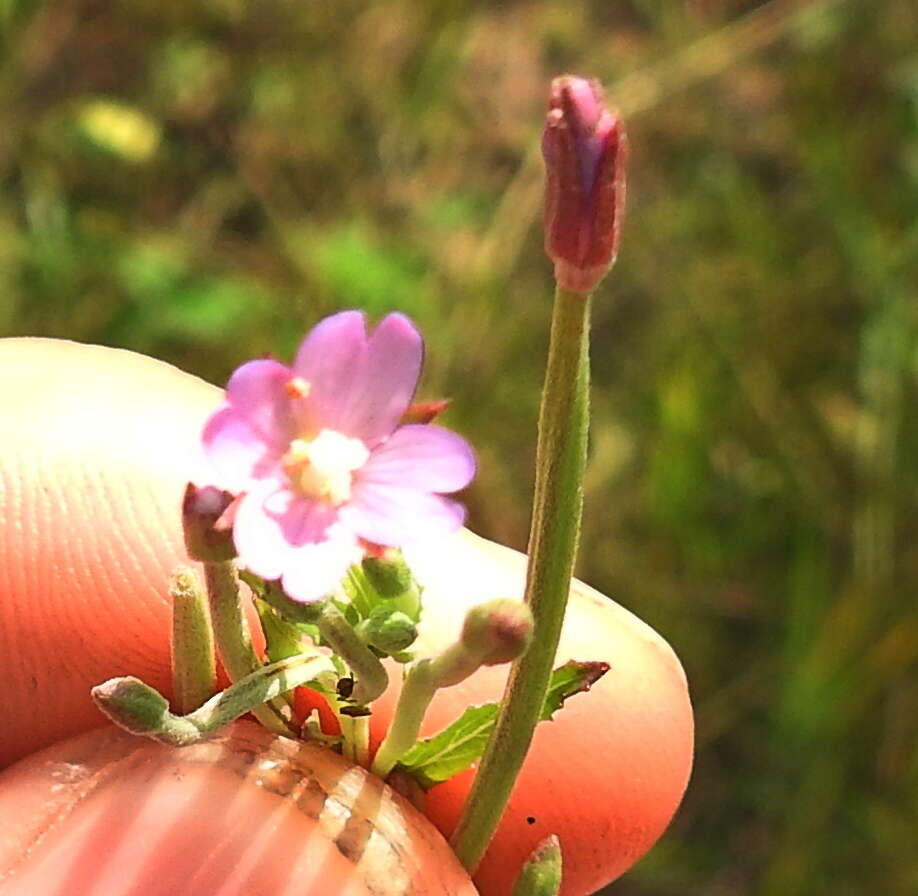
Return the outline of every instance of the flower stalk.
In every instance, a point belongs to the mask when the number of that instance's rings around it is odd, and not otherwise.
[[[472,872],[478,865],[498,825],[527,752],[541,712],[560,637],[580,531],[588,430],[589,356],[589,324],[590,298],[560,288],[556,290],[548,361],[540,408],[533,515],[531,525],[525,599],[534,619],[533,645],[512,667],[496,724],[451,842],[462,864]]]
[[[350,668],[356,681],[350,698],[353,703],[360,705],[367,705],[382,695],[388,685],[388,676],[380,660],[360,637],[353,627],[332,601],[327,601],[318,617],[316,624],[323,639],[328,645]]]
[[[231,561],[203,563],[214,640],[219,658],[231,681],[236,682],[261,668],[262,664],[254,650],[248,625],[243,612],[242,602],[234,566]],[[276,734],[295,738],[298,733],[291,720],[292,715],[288,701],[281,699],[273,699],[264,705],[253,709],[253,714],[269,730]]]
[[[508,662],[526,651],[530,645],[532,636],[532,617],[526,606],[516,601],[499,599],[478,606],[469,611],[459,640],[433,659],[423,659],[413,665],[407,672],[391,724],[373,762],[372,771],[384,779],[398,762],[416,743],[425,714],[437,690],[458,684],[483,666]]]

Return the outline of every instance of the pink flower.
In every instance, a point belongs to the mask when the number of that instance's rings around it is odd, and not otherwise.
[[[363,314],[348,310],[323,320],[304,338],[291,368],[272,360],[251,361],[237,369],[228,383],[225,404],[209,419],[203,434],[204,449],[215,471],[214,485],[241,496],[234,516],[233,537],[241,565],[267,580],[279,580],[289,597],[306,602],[320,599],[338,587],[349,566],[362,557],[361,541],[393,547],[457,529],[464,521],[464,506],[442,496],[465,487],[474,476],[476,461],[464,439],[436,425],[398,425],[411,401],[421,372],[423,341],[411,321],[400,313],[386,316],[368,339]]]
[[[627,141],[622,120],[603,106],[601,89],[597,81],[574,76],[563,76],[553,81],[542,145],[547,177],[544,223],[546,253],[554,260],[556,280],[561,288],[585,294],[593,291],[615,260],[624,212]]]

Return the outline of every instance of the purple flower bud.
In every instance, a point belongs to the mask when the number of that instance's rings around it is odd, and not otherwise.
[[[182,503],[182,514],[185,544],[187,553],[192,559],[213,562],[219,562],[232,559],[236,553],[233,544],[230,525],[222,525],[233,501],[233,496],[229,493],[212,486],[199,487],[191,483],[187,484]]]
[[[496,665],[512,661],[523,654],[531,643],[533,632],[533,618],[528,606],[514,599],[496,599],[471,608],[465,617],[461,638],[466,650],[478,655],[480,665]]]
[[[615,261],[625,205],[625,171],[627,152],[627,140],[622,120],[603,106],[601,87],[597,81],[573,76],[563,76],[553,81],[542,145],[547,177],[544,225],[546,251],[555,263],[556,280],[562,289],[585,294],[592,292]]]

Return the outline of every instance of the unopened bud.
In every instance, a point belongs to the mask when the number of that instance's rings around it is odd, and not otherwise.
[[[389,549],[381,556],[368,555],[362,559],[362,569],[368,581],[380,596],[386,598],[392,598],[399,597],[410,589],[413,583],[413,576],[399,551]]]
[[[546,252],[554,262],[557,283],[563,289],[584,294],[592,292],[615,261],[625,207],[625,168],[627,152],[627,139],[621,119],[603,106],[601,87],[597,81],[568,75],[553,80],[542,146],[547,178],[544,224]]]
[[[512,896],[559,896],[562,878],[562,856],[560,842],[556,835],[551,835],[537,845],[524,865],[518,878]]]
[[[481,656],[480,665],[495,665],[512,661],[522,655],[528,647],[532,639],[533,621],[531,612],[526,604],[510,599],[496,599],[472,608],[465,617],[461,639],[466,650],[475,652]]]
[[[233,495],[212,486],[199,487],[189,482],[184,493],[182,505],[182,514],[185,544],[187,553],[192,559],[209,562],[223,562],[237,556],[233,543],[231,527],[223,524],[223,519],[234,499]]]
[[[358,631],[367,643],[381,652],[390,655],[406,650],[417,639],[417,629],[415,623],[403,612],[382,605],[374,608],[368,617],[360,623]]]

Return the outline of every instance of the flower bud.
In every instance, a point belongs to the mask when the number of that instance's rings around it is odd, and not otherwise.
[[[183,495],[182,514],[185,544],[187,553],[192,559],[210,562],[221,562],[231,559],[236,555],[230,526],[222,524],[222,519],[229,509],[234,499],[231,494],[212,486],[199,487],[189,482]]]
[[[597,81],[567,75],[553,81],[542,145],[547,177],[544,225],[546,252],[555,264],[555,277],[560,288],[582,294],[592,292],[615,261],[625,205],[625,172],[627,141],[622,120],[603,106],[601,87]]]
[[[407,649],[417,639],[417,629],[415,623],[404,612],[381,605],[374,608],[368,617],[360,623],[358,630],[362,638],[371,646],[388,655],[396,654]]]
[[[525,652],[532,640],[533,622],[531,611],[525,604],[513,599],[495,599],[472,608],[465,617],[461,639],[466,650],[480,656],[479,665],[496,665],[514,660]]]
[[[368,555],[363,558],[361,565],[366,578],[381,597],[386,598],[393,598],[401,596],[413,586],[413,576],[399,551],[392,549],[387,549],[383,555],[379,556]]]

